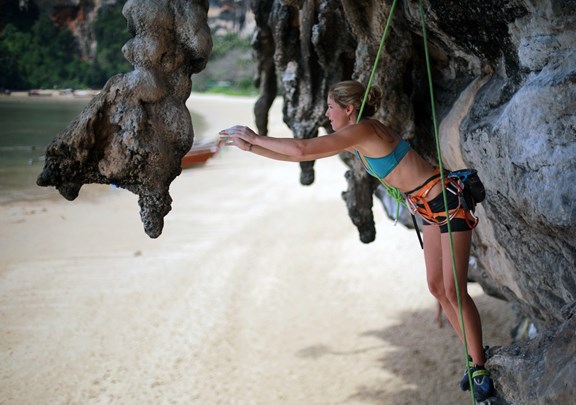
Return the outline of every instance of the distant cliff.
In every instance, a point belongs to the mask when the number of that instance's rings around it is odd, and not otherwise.
[[[78,50],[82,58],[86,60],[93,59],[95,55],[96,44],[94,32],[91,26],[99,11],[103,7],[112,6],[125,1],[121,0],[64,0],[56,2],[48,0],[0,0],[0,8],[5,11],[0,13],[0,28],[4,29],[5,24],[12,23],[16,20],[33,20],[44,15],[49,16],[58,28],[68,28],[72,33],[76,39]]]
[[[40,15],[48,15],[58,27],[70,29],[76,39],[81,58],[85,60],[92,60],[95,56],[95,52],[97,45],[92,25],[101,9],[123,5],[127,0],[60,0],[56,2],[52,0],[0,0],[0,30],[8,23],[13,21],[15,17],[35,19]],[[208,23],[210,28],[217,35],[233,32],[245,36],[251,36],[255,24],[249,0],[209,0]]]
[[[130,37],[126,19],[121,13],[126,0],[60,0],[56,2],[39,0],[0,0],[0,63],[0,87],[15,90],[27,90],[33,88],[101,88],[112,74],[130,71],[132,67],[121,52],[122,47]],[[247,0],[210,1],[208,24],[216,41],[211,66],[195,78],[195,91],[216,90],[244,94],[253,92],[250,39],[255,27],[254,17]]]

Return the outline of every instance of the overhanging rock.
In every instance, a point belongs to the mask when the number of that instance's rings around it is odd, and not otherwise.
[[[196,0],[191,1],[181,0],[136,1],[129,0],[123,10],[132,38],[123,46],[123,53],[135,68],[132,72],[114,76],[109,80],[100,94],[93,99],[76,120],[57,136],[47,148],[45,166],[37,181],[39,186],[54,186],[67,200],[75,200],[83,184],[94,183],[113,184],[139,195],[140,212],[145,231],[153,239],[162,233],[165,215],[171,210],[170,183],[181,173],[180,160],[192,145],[194,136],[190,114],[185,104],[191,90],[191,75],[204,69],[213,45],[207,21],[208,1]]]

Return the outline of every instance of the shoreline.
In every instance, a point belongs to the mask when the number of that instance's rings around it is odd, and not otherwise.
[[[17,98],[29,98],[37,100],[59,100],[90,99],[99,94],[102,90],[75,90],[70,92],[59,89],[53,90],[40,90],[14,91],[9,94],[0,94],[0,100],[7,100],[12,97]],[[250,101],[256,100],[259,96],[247,95],[230,95],[214,93],[205,93],[192,91],[189,98],[221,100],[221,101],[233,99],[239,100]],[[40,92],[36,94],[29,94],[34,91]]]
[[[21,164],[11,168],[3,168],[5,176],[16,176],[26,180],[25,182],[11,187],[5,186],[0,191],[0,204],[15,203],[48,199],[62,198],[58,192],[52,187],[45,188],[35,185],[36,178],[40,173],[44,165],[43,156],[45,146],[39,147],[33,145],[24,147],[16,146],[16,150],[36,151],[43,154],[27,164]],[[195,124],[195,142],[208,143],[215,138],[220,127],[215,125],[211,125],[214,121],[205,119],[201,116],[196,118],[194,112],[209,113],[218,108],[219,103],[230,103],[246,107],[251,106],[255,101],[257,97],[249,96],[229,96],[217,94],[196,93],[192,92],[186,102],[186,106],[190,109],[193,116],[193,123],[198,119],[202,120],[201,125]],[[45,103],[74,102],[88,103],[92,96],[79,97],[68,94],[59,94],[60,90],[53,90],[54,96],[29,96],[27,92],[14,92],[9,96],[0,96],[0,103],[15,100],[22,100]],[[88,187],[100,185],[96,184],[87,184],[82,187],[81,194]],[[8,152],[9,147],[3,149]],[[280,98],[276,103],[281,102]]]
[[[90,99],[100,93],[100,90],[79,90],[69,91],[56,89],[54,90],[36,90],[23,91],[14,91],[9,94],[0,95],[0,99],[13,97],[16,98],[22,98],[47,99],[55,100],[84,99]]]

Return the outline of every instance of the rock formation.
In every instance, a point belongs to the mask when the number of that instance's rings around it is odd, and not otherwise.
[[[517,310],[520,318],[536,332],[530,341],[520,340],[510,348],[492,348],[487,366],[497,375],[497,387],[502,397],[514,404],[569,403],[576,393],[576,334],[575,330],[576,280],[576,38],[576,1],[553,0],[477,1],[455,2],[428,0],[424,4],[444,164],[451,168],[476,167],[487,188],[487,200],[477,209],[482,220],[473,240],[479,280],[487,292],[509,301]],[[392,1],[359,0],[274,0],[269,15],[258,15],[262,1],[254,1],[259,28],[272,32],[275,48],[273,57],[282,87],[285,121],[296,137],[313,137],[326,122],[322,120],[327,88],[333,82],[351,77],[367,83]],[[425,157],[436,160],[429,95],[423,56],[422,33],[418,3],[414,0],[399,1],[374,82],[383,88],[386,96],[378,117],[402,134]],[[345,174],[349,186],[344,195],[352,221],[358,228],[361,241],[370,243],[375,237],[372,210],[372,194],[381,195],[373,180],[365,176],[353,157],[342,156],[352,170]],[[313,183],[312,162],[302,167],[301,184]]]
[[[171,210],[170,184],[181,171],[180,162],[193,143],[193,130],[190,114],[185,104],[191,90],[191,75],[204,69],[212,46],[207,20],[208,1],[169,0],[140,2],[129,0],[123,10],[132,37],[123,48],[124,55],[134,66],[134,71],[112,77],[99,95],[94,98],[77,119],[55,138],[47,148],[45,166],[37,181],[40,186],[55,186],[65,198],[72,200],[76,198],[82,185],[88,183],[114,184],[138,194],[145,231],[153,239],[162,233],[164,216]]]

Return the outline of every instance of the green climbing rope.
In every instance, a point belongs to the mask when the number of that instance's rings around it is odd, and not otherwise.
[[[373,80],[381,55],[385,40],[388,34],[394,12],[396,6],[397,0],[394,0],[391,6],[385,27],[373,66],[362,102],[357,119],[357,123],[360,121],[367,99]],[[396,209],[395,218],[398,219],[400,205],[406,206],[405,195],[395,187],[388,184],[382,179],[378,178],[388,194],[396,203]],[[367,160],[364,160],[372,172],[376,173],[372,168]]]
[[[442,192],[446,214],[446,218],[450,217],[449,213],[446,188],[445,185],[445,178],[442,160],[442,156],[439,139],[438,129],[435,106],[435,99],[433,89],[432,79],[428,47],[428,43],[426,27],[423,4],[423,0],[419,0],[419,9],[421,20],[425,55],[430,97],[436,147],[441,178]],[[465,358],[468,359],[468,348],[465,328],[460,294],[454,249],[451,225],[447,220],[447,226],[451,252],[452,267],[454,280],[456,284],[456,293],[458,305],[460,325],[463,339]],[[466,359],[466,365],[473,405],[476,403],[473,387],[473,383],[469,363]]]

